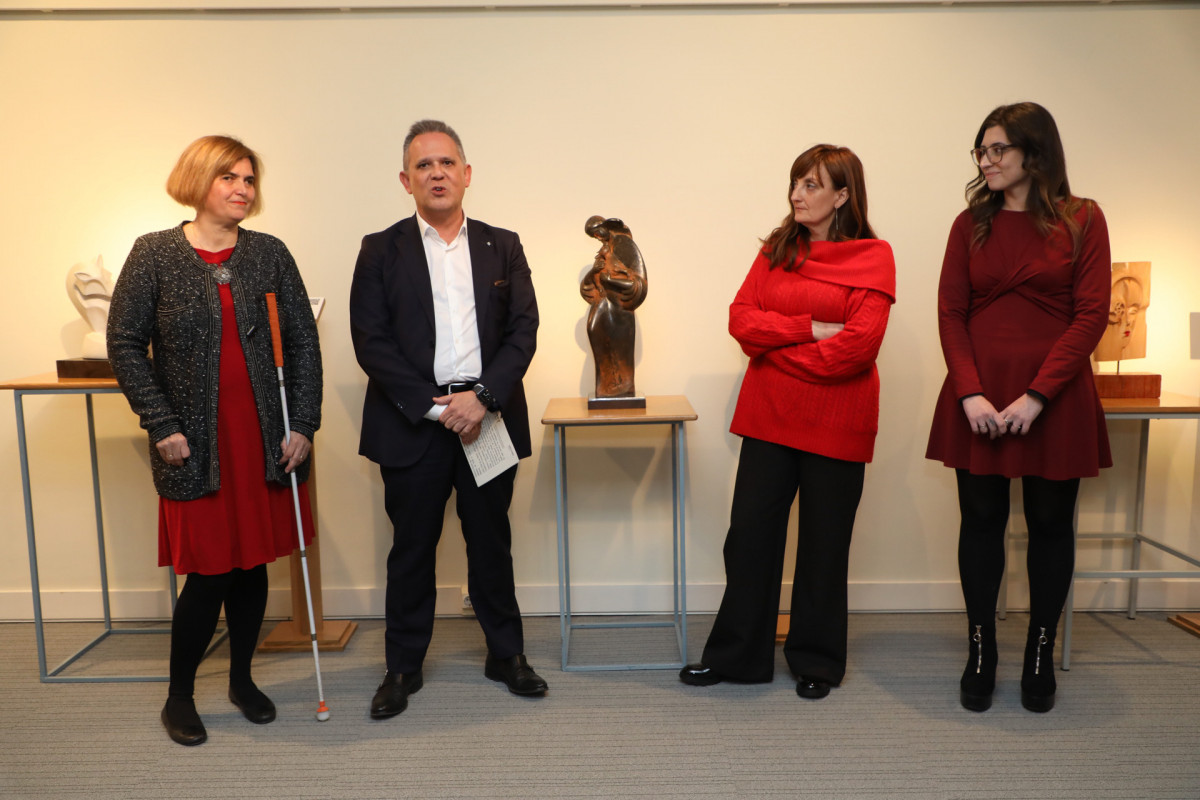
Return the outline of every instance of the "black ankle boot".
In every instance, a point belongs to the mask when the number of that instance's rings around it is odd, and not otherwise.
[[[1056,688],[1053,659],[1054,637],[1054,629],[1030,626],[1024,657],[1024,663],[1021,684],[1021,700],[1023,707],[1030,711],[1042,713],[1050,711],[1054,707]]]
[[[990,707],[994,690],[998,657],[994,625],[988,626],[978,624],[973,626],[969,641],[969,657],[960,682],[960,701],[964,708],[978,712],[986,711]]]

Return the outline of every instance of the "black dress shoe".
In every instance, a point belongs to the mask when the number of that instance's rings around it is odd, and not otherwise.
[[[207,738],[206,730],[197,712],[192,698],[169,697],[161,713],[161,719],[170,738],[181,745],[190,746],[202,744]]]
[[[796,691],[799,696],[808,699],[821,699],[829,695],[831,688],[831,684],[822,680],[802,676],[797,680]]]
[[[684,667],[679,674],[680,680],[686,684],[696,686],[707,686],[714,685],[723,681],[724,677],[703,663],[699,662]]]
[[[527,696],[544,694],[548,688],[547,683],[528,665],[525,655],[519,654],[503,660],[496,658],[489,654],[485,662],[485,676],[492,680],[504,682],[513,694]]]
[[[256,724],[267,724],[276,719],[276,708],[272,702],[255,684],[251,683],[247,686],[236,687],[231,684],[228,691],[229,700],[241,710],[246,719]]]
[[[395,673],[388,671],[373,697],[370,708],[370,718],[375,719],[386,719],[399,714],[407,708],[409,695],[418,692],[423,685],[422,670],[411,673]]]

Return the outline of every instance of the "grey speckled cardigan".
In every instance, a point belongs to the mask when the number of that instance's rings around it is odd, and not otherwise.
[[[137,238],[114,287],[107,329],[108,355],[121,388],[147,434],[155,489],[164,498],[190,501],[220,488],[219,455],[216,451],[221,333],[221,306],[214,266],[203,262],[187,240],[181,226]],[[291,429],[312,439],[321,422],[322,370],[317,330],[306,291],[292,255],[278,238],[243,228],[226,267],[232,271],[231,287],[237,322],[262,429],[267,481],[290,483],[278,462],[284,429],[264,295],[274,291],[278,301]],[[155,443],[176,432],[185,434],[192,454],[183,466],[171,466],[160,458]],[[299,481],[308,478],[308,459],[296,470]],[[153,362],[148,356],[148,346],[153,346]]]

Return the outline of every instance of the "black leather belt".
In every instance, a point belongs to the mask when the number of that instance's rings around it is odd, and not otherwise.
[[[457,382],[439,386],[437,387],[440,394],[443,395],[469,391],[473,391],[476,385],[476,382]]]

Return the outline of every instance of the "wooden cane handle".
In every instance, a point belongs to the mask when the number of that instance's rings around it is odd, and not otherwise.
[[[280,369],[283,365],[283,354],[278,311],[276,300],[276,295],[273,293],[266,293],[265,297],[267,305],[270,331],[271,335],[275,366]]]

